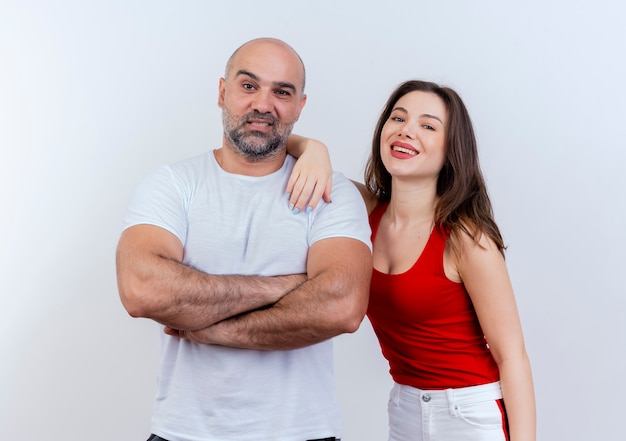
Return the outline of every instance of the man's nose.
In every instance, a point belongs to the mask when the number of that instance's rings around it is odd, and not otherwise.
[[[267,113],[271,112],[272,108],[271,92],[267,91],[259,91],[255,96],[253,103],[253,110],[254,110],[260,113]]]

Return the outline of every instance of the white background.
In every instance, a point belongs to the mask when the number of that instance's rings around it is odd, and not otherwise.
[[[476,127],[482,163],[498,221],[509,247],[507,259],[516,292],[535,378],[539,440],[619,439],[623,433],[626,337],[624,288],[626,124],[625,11],[621,1],[375,1],[171,1],[155,0],[59,1],[0,0],[0,326],[0,439],[23,441],[46,439],[72,441],[99,440],[137,441],[147,439],[157,353],[157,328],[148,321],[129,319],[118,301],[114,271],[114,252],[129,194],[138,179],[157,166],[219,147],[222,121],[216,104],[218,79],[231,52],[244,41],[259,36],[281,37],[297,49],[307,65],[309,99],[295,132],[323,139],[329,146],[335,167],[351,178],[360,180],[375,121],[389,93],[401,81],[413,78],[433,80],[454,87],[465,100]],[[367,321],[358,333],[337,338],[337,379],[344,416],[346,441],[385,440],[388,373]]]

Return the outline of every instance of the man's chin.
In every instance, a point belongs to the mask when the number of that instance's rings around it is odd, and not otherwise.
[[[245,145],[239,145],[238,148],[239,153],[246,157],[249,160],[253,162],[263,161],[268,159],[276,155],[280,149],[280,145],[269,145],[266,143],[261,145],[257,145],[249,143]]]
[[[268,133],[261,131],[255,130],[251,130],[248,134],[248,136],[257,139],[262,139],[264,140],[269,138],[270,137]]]

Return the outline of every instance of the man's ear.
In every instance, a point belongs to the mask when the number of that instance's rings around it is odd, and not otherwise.
[[[301,112],[306,103],[307,98],[307,94],[303,94],[300,100],[299,107],[299,108],[297,112],[295,121],[298,121]]]
[[[227,81],[223,78],[220,78],[219,82],[218,97],[218,107],[222,108],[223,107],[225,88],[225,81]]]

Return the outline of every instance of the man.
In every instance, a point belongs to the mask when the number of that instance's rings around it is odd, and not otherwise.
[[[286,141],[306,101],[304,65],[296,52],[283,41],[272,39],[256,39],[241,46],[229,59],[224,78],[220,79],[218,105],[222,108],[224,131],[222,148],[160,169],[142,181],[133,194],[116,254],[120,297],[131,317],[147,317],[163,325],[162,356],[149,440],[188,441],[270,440],[293,441],[340,439],[340,418],[334,394],[331,336],[356,331],[365,314],[371,270],[371,255],[366,211],[354,186],[341,175],[334,174],[332,203],[321,202],[316,209],[298,214],[290,210],[283,194],[295,160],[286,153]]]

